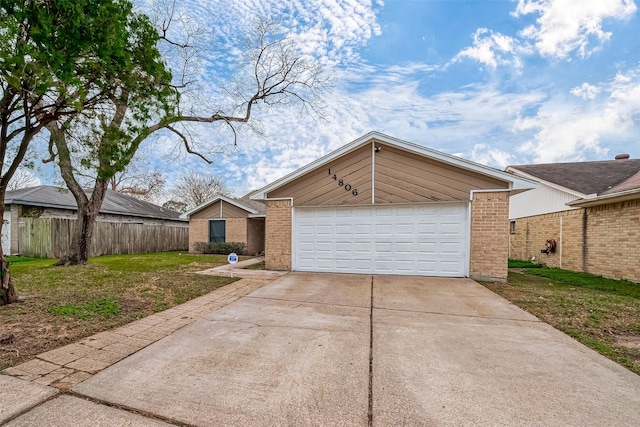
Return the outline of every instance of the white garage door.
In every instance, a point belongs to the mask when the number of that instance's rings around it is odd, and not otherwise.
[[[351,207],[329,208],[296,208],[294,212],[294,264],[293,269],[299,271],[392,274],[462,277],[467,275],[468,257],[468,224],[467,219],[468,203],[452,203],[446,204]]]

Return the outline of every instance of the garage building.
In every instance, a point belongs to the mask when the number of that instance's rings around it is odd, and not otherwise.
[[[376,274],[388,274],[478,278],[485,280],[506,280],[509,237],[509,196],[536,187],[532,182],[492,168],[378,133],[372,132],[255,192],[251,198],[266,203],[265,246],[266,268],[276,270]]]

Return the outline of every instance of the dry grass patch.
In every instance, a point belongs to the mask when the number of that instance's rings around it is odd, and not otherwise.
[[[108,256],[92,258],[87,266],[57,267],[52,266],[54,260],[42,259],[13,258],[11,268],[13,280],[22,302],[6,306],[0,306],[0,370],[26,361],[38,354],[78,340],[87,336],[122,325],[203,295],[239,279],[195,274],[196,271],[218,266],[226,263],[226,257],[214,255],[190,255],[174,253],[157,253],[153,254]]]
[[[587,274],[570,272],[563,270],[543,268],[532,270],[526,270],[522,273],[510,272],[507,283],[482,283],[488,288],[497,293],[546,322],[634,372],[640,375],[640,285],[625,281],[617,281]]]

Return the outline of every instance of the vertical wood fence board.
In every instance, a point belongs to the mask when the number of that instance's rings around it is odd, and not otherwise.
[[[188,250],[188,225],[177,226],[148,225],[137,223],[96,222],[92,240],[89,251],[91,257],[112,254],[125,254]],[[21,218],[26,226],[20,228],[20,249],[21,255],[34,257],[55,258],[60,258],[67,254],[71,243],[76,220],[59,218]]]

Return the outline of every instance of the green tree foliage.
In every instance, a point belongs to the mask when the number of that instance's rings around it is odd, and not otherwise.
[[[187,91],[189,85],[183,75],[173,87],[155,65],[161,63],[155,46],[161,41],[173,43],[165,38],[168,28],[164,26],[162,31],[151,34],[146,28],[148,21],[143,20],[145,28],[136,38],[143,54],[135,58],[139,65],[120,78],[115,78],[105,92],[110,93],[106,101],[85,114],[54,122],[47,126],[51,134],[50,161],[57,159],[64,180],[78,202],[78,219],[70,251],[58,264],[69,265],[88,262],[93,226],[103,202],[109,180],[128,165],[143,141],[156,132],[167,131],[178,137],[187,151],[211,163],[204,155],[193,149],[189,133],[176,128],[177,124],[216,123],[227,125],[235,133],[235,126],[246,124],[251,117],[253,108],[259,104],[268,106],[298,104],[304,109],[318,112],[318,94],[325,88],[327,81],[318,65],[300,54],[293,43],[282,35],[270,33],[275,27],[262,21],[258,24],[242,58],[243,67],[236,80],[237,87],[228,94],[237,102],[229,112],[218,109],[213,113],[198,115],[186,114],[181,110],[179,91]],[[92,172],[96,178],[91,195],[87,196],[76,180],[77,162],[72,161],[73,153],[80,159],[81,167]],[[188,44],[172,44],[181,48],[189,48]]]
[[[4,196],[8,183],[23,160],[31,141],[39,132],[55,123],[67,123],[78,117],[85,117],[86,112],[109,108],[109,103],[131,95],[135,100],[148,99],[145,90],[155,91],[160,85],[165,92],[153,102],[141,102],[133,117],[144,118],[170,108],[169,91],[165,83],[171,79],[154,44],[140,41],[157,38],[157,34],[144,15],[134,14],[131,2],[123,0],[0,0],[0,174],[0,214],[4,213]],[[99,125],[109,133],[110,141],[106,151],[97,157],[127,156],[127,149],[122,143],[124,136],[121,129],[104,122]],[[16,296],[3,258],[0,304],[14,301]],[[107,161],[113,168],[118,166]]]
[[[145,134],[148,127],[162,117],[174,117],[179,95],[171,85],[171,74],[167,69],[157,48],[160,37],[145,15],[135,14],[129,10],[115,18],[121,19],[123,27],[127,29],[127,42],[121,49],[123,60],[120,72],[96,83],[94,90],[105,94],[104,98],[81,115],[70,116],[48,124],[46,128],[50,131],[49,161],[57,160],[63,179],[76,200],[78,207],[78,218],[69,252],[59,265],[87,263],[94,223],[103,201],[109,184],[117,173],[123,172],[132,159],[144,138],[139,138],[139,134]],[[94,174],[95,178],[91,195],[87,194],[76,177],[73,154],[81,158],[80,167]]]

